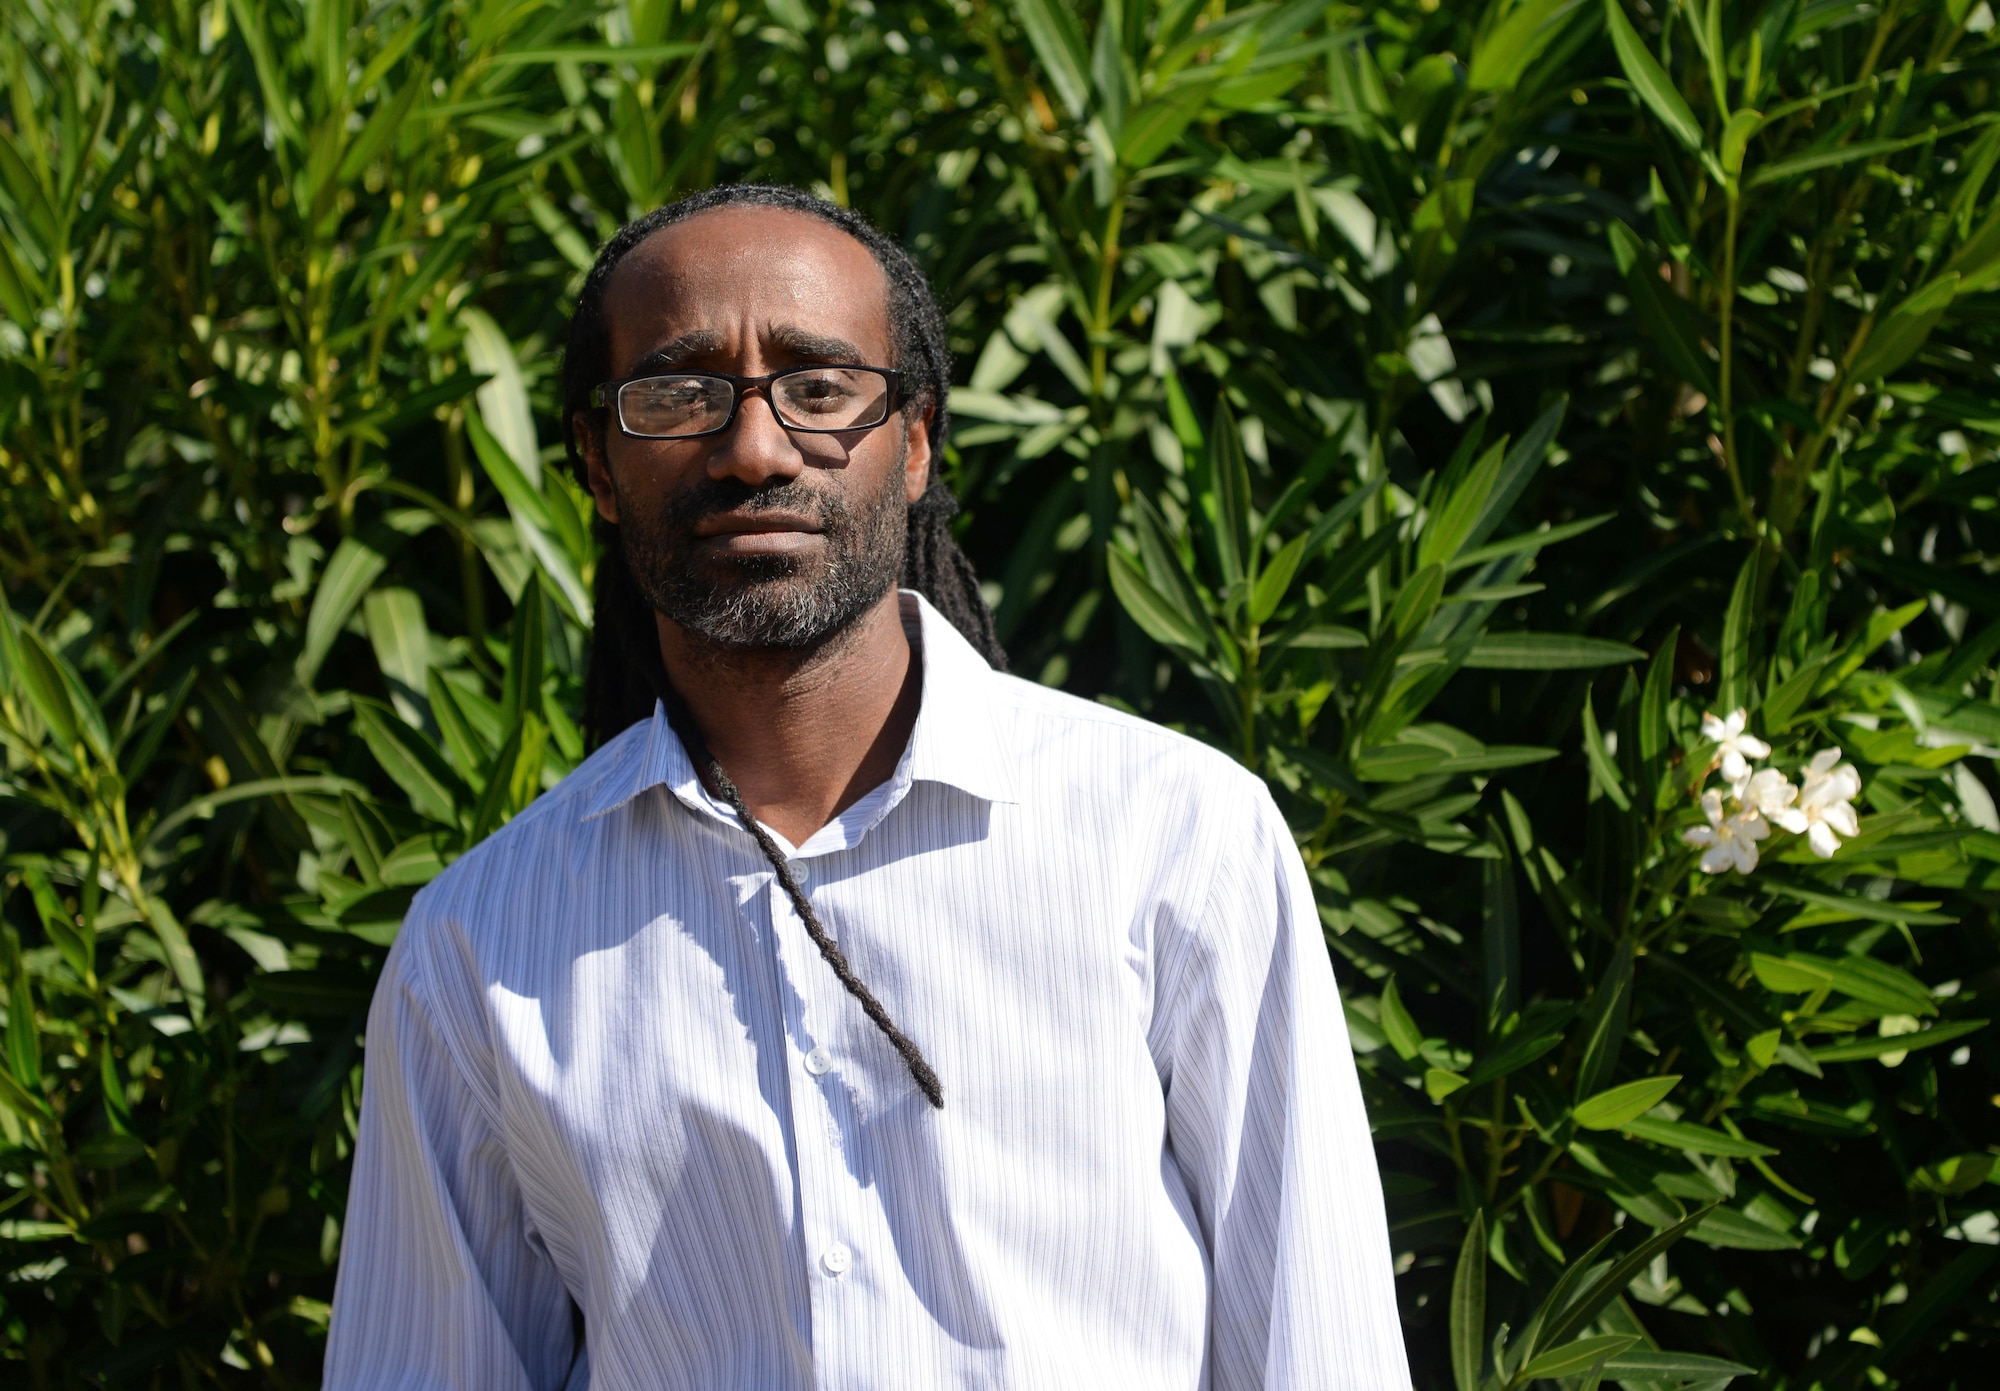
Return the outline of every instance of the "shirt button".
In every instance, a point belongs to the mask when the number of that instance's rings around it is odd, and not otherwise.
[[[814,1076],[822,1076],[832,1068],[832,1058],[823,1047],[816,1047],[805,1056],[804,1063],[806,1070]]]
[[[822,1266],[829,1275],[838,1276],[846,1272],[852,1265],[852,1253],[846,1245],[836,1242],[824,1252],[821,1259]]]
[[[795,859],[789,862],[789,868],[794,879],[801,888],[805,887],[809,883],[811,876],[809,865],[803,860]]]

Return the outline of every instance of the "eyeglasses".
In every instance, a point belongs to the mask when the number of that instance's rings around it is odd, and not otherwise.
[[[751,378],[715,373],[651,374],[605,382],[590,393],[592,407],[614,406],[620,430],[628,436],[647,439],[686,439],[722,432],[732,424],[744,394],[763,388],[779,424],[790,430],[815,433],[836,433],[871,428],[885,422],[901,396],[901,372],[872,366],[813,366]]]

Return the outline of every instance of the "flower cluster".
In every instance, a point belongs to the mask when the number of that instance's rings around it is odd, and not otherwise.
[[[1747,711],[1739,709],[1722,718],[1710,713],[1702,718],[1702,734],[1716,746],[1710,772],[1719,769],[1728,786],[1727,796],[1716,788],[1702,791],[1699,804],[1709,824],[1690,828],[1683,833],[1685,843],[1702,848],[1701,869],[1712,874],[1732,869],[1747,874],[1759,863],[1758,843],[1769,837],[1772,826],[1805,837],[1817,856],[1831,859],[1844,837],[1855,837],[1860,827],[1852,801],[1861,791],[1861,778],[1837,748],[1821,751],[1803,768],[1801,785],[1794,785],[1776,768],[1751,766],[1771,753],[1770,746],[1747,731]]]

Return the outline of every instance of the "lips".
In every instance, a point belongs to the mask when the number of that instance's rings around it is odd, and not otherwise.
[[[823,528],[816,521],[798,515],[753,513],[749,514],[713,516],[704,519],[694,527],[695,535],[703,539],[720,539],[729,537],[787,533],[819,534]]]

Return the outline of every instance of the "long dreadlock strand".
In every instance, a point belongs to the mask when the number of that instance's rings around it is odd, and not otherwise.
[[[689,708],[669,681],[659,687],[660,702],[694,764],[737,815],[767,860],[816,948],[841,984],[902,1058],[917,1086],[934,1108],[943,1108],[942,1084],[917,1045],[899,1027],[882,1004],[857,975],[819,917],[773,838],[749,809],[739,789],[709,751]]]
[[[795,188],[734,184],[692,195],[635,220],[609,239],[586,277],[569,325],[562,370],[562,422],[567,454],[580,479],[589,483],[578,430],[604,430],[606,414],[589,406],[590,391],[611,374],[605,290],[623,257],[656,232],[705,210],[730,206],[763,206],[800,213],[835,227],[861,242],[880,266],[888,283],[888,312],[897,367],[910,385],[903,410],[925,413],[933,460],[941,459],[949,425],[950,354],[942,315],[920,269],[903,249],[854,212]],[[603,550],[595,578],[596,626],[586,680],[586,735],[593,748],[651,714],[658,700],[695,765],[753,837],[826,964],[904,1061],[922,1094],[935,1108],[944,1105],[941,1083],[920,1051],[854,971],[800,887],[787,861],[710,750],[686,703],[673,686],[661,661],[655,615],[630,575],[616,526],[597,523]],[[999,671],[1007,661],[971,562],[955,542],[950,525],[959,503],[934,472],[926,491],[908,510],[902,584],[919,592]]]

